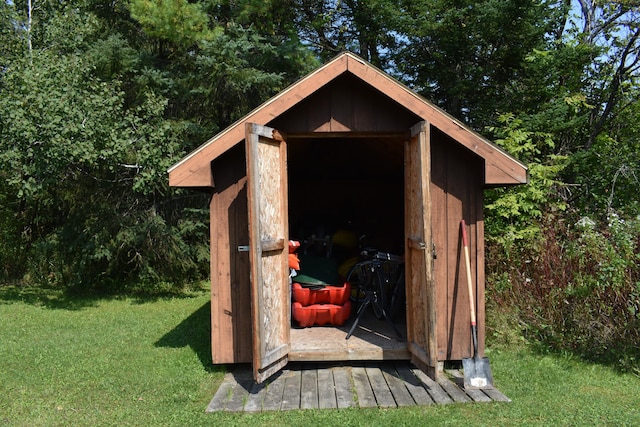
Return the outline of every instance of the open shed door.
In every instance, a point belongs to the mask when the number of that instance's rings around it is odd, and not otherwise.
[[[430,124],[422,121],[411,128],[410,137],[405,144],[405,260],[407,300],[407,340],[413,363],[425,370],[430,377],[435,378],[437,374],[436,311],[436,295],[433,274],[433,247],[431,231],[431,208],[430,185],[431,164],[430,141]]]
[[[251,311],[253,326],[253,368],[255,381],[259,384],[287,364],[290,344],[290,331],[288,277],[289,277],[287,235],[288,226],[286,144],[284,139],[276,130],[249,122],[245,127],[249,224],[252,304]]]

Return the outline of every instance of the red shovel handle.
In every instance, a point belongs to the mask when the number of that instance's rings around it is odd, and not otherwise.
[[[464,220],[461,220],[462,237],[463,241],[463,246],[466,248],[470,247],[469,246],[468,242],[466,229],[466,225]]]

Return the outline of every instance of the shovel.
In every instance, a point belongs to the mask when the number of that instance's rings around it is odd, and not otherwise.
[[[461,226],[465,258],[470,310],[471,329],[474,351],[473,358],[463,358],[462,362],[464,373],[464,385],[465,389],[484,389],[493,388],[493,380],[488,358],[480,358],[478,355],[478,343],[476,317],[474,306],[474,298],[469,257],[469,247],[467,237],[465,220],[461,220]]]

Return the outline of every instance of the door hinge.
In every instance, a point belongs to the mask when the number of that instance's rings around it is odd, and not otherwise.
[[[238,252],[249,252],[250,248],[249,245],[239,245],[238,248]]]

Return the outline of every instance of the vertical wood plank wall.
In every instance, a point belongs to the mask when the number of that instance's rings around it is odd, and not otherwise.
[[[468,301],[459,225],[463,216],[469,227],[472,276],[476,282],[479,343],[481,354],[484,348],[484,235],[482,190],[480,186],[482,173],[481,162],[466,150],[459,147],[436,130],[432,139],[432,171],[431,175],[432,227],[437,259],[433,262],[437,290],[438,360],[457,360],[472,355]],[[214,363],[247,363],[252,361],[251,338],[249,263],[247,252],[237,252],[238,246],[248,244],[245,164],[243,148],[237,148],[225,154],[213,163],[215,186],[211,201],[211,277],[212,355]]]
[[[210,205],[210,225],[211,247],[210,261],[211,275],[211,335],[212,358],[214,364],[229,363],[250,363],[252,359],[252,342],[249,252],[238,252],[238,246],[249,244],[246,175],[244,146],[237,146],[212,163],[215,186]]]
[[[432,165],[431,178],[432,228],[437,257],[434,262],[434,272],[437,290],[437,324],[438,360],[458,360],[472,355],[468,300],[460,233],[460,220],[464,218],[469,226],[472,277],[475,282],[480,352],[483,353],[485,316],[484,297],[484,237],[482,185],[484,173],[482,160],[437,129],[432,129]],[[243,363],[252,361],[251,340],[249,261],[248,253],[236,251],[239,245],[248,245],[245,157],[243,143],[213,161],[214,190],[211,201],[212,356],[215,363]],[[337,80],[302,102],[299,107],[278,117],[271,125],[286,132],[333,131],[404,131],[420,120],[409,111],[388,108],[388,99],[379,94],[374,94],[361,82],[345,77]]]
[[[370,86],[353,76],[346,75],[338,78],[304,100],[293,109],[281,115],[267,125],[286,132],[374,132],[378,131],[391,132],[404,132],[421,120],[419,116],[401,108],[389,108],[395,102],[379,92],[372,91]]]
[[[472,355],[468,293],[460,230],[460,220],[464,219],[469,227],[471,267],[476,293],[476,310],[478,314],[479,348],[483,350],[484,340],[484,286],[483,213],[481,180],[483,171],[481,162],[470,153],[460,147],[443,134],[436,131],[432,140],[432,217],[433,237],[436,248],[436,259],[434,263],[434,271],[437,289],[438,360],[458,360]]]

